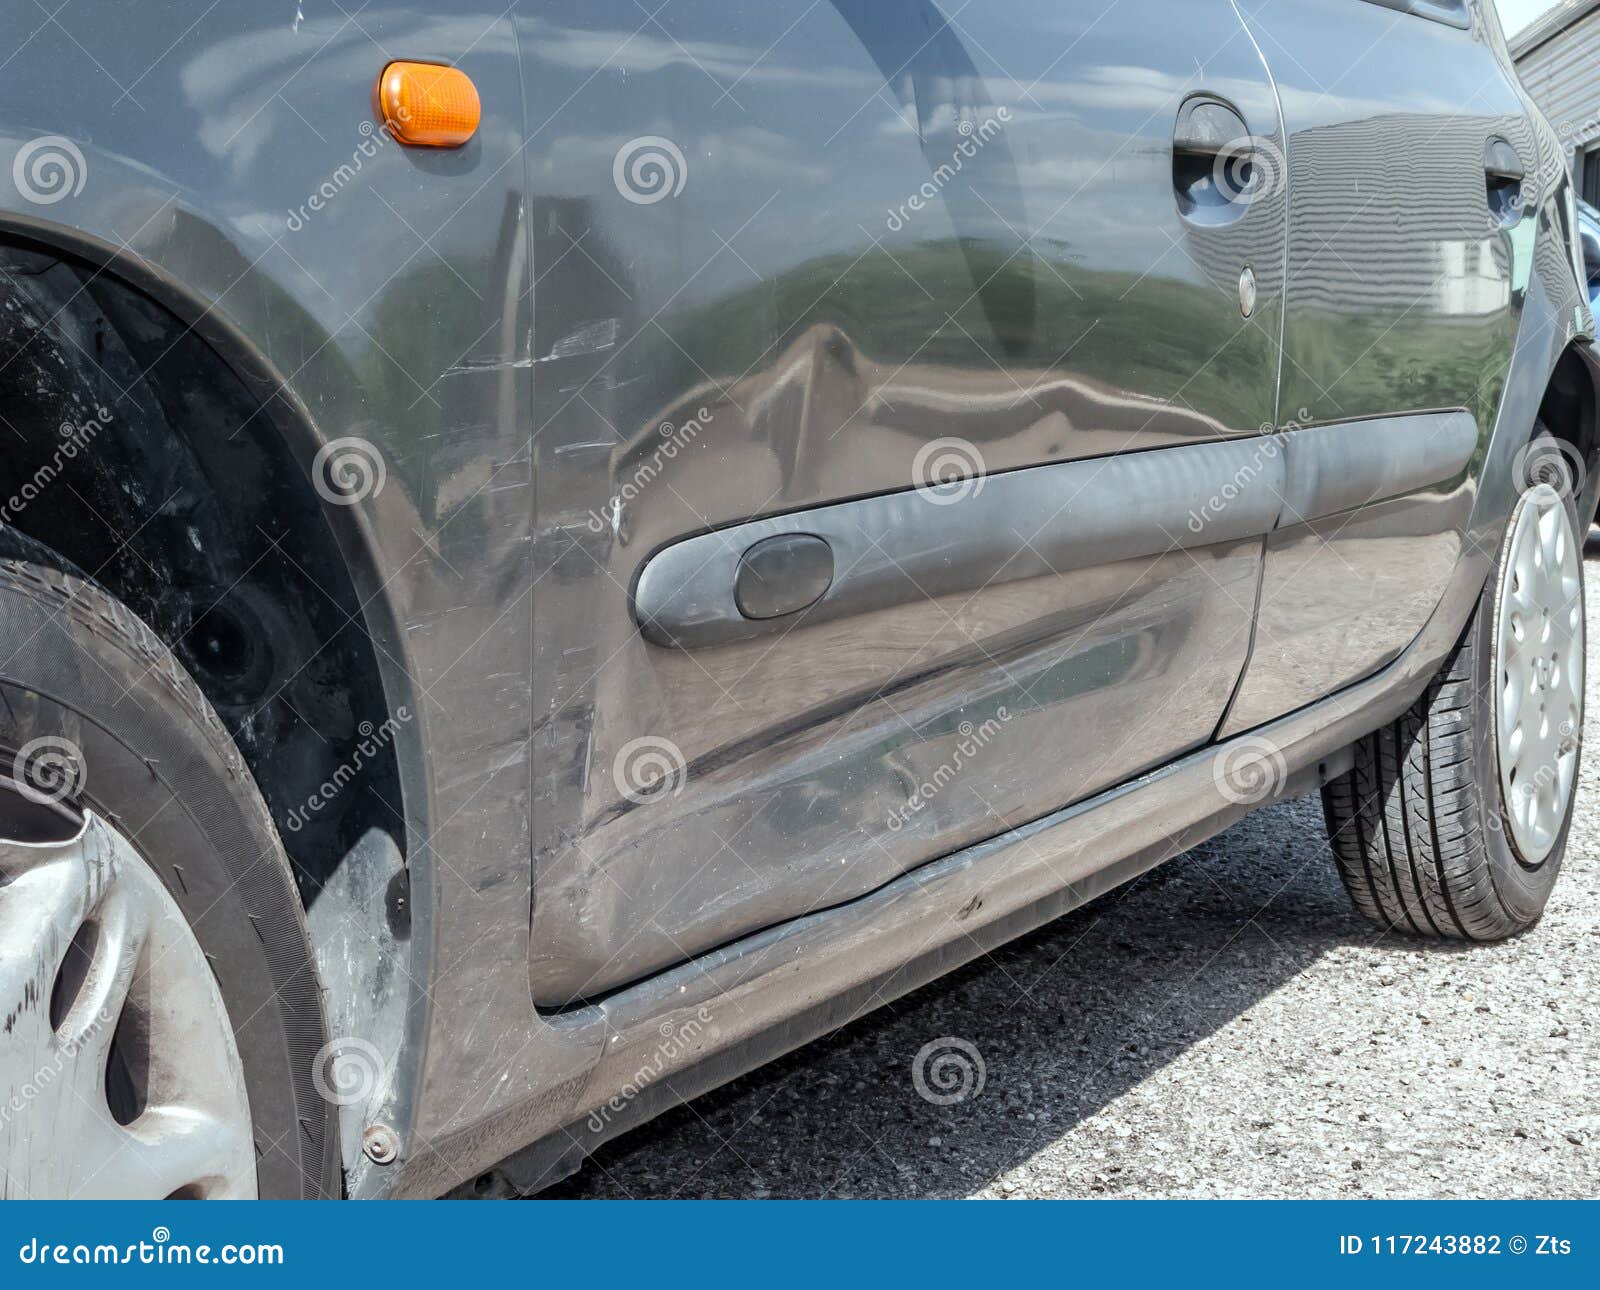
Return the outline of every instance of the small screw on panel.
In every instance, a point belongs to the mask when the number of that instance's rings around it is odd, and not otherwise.
[[[363,1133],[363,1149],[370,1160],[377,1164],[388,1164],[395,1160],[399,1154],[400,1142],[397,1133],[389,1126],[380,1122],[367,1126]]]

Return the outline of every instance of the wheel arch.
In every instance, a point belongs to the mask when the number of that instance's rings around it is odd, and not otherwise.
[[[1589,340],[1575,340],[1567,345],[1557,360],[1540,404],[1539,419],[1548,430],[1573,449],[1573,460],[1579,472],[1574,481],[1577,489],[1576,503],[1581,520],[1594,517],[1600,493],[1600,410],[1600,359]]]
[[[416,1066],[396,1059],[416,1036],[406,1014],[405,982],[424,978],[416,956],[427,936],[412,934],[410,866],[426,833],[422,726],[401,623],[366,515],[314,486],[314,469],[326,439],[290,381],[218,307],[135,253],[81,232],[3,213],[0,223],[0,439],[0,520],[54,549],[140,615],[190,671],[234,738],[270,809],[293,866],[328,990],[332,1034],[376,1044],[398,1081]],[[328,960],[344,957],[351,915],[358,916],[382,961],[373,968],[392,983],[381,1002],[362,1003],[363,989],[329,980]],[[384,847],[356,845],[381,836]]]

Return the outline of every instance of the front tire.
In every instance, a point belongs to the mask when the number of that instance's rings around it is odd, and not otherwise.
[[[1496,941],[1525,930],[1540,919],[1559,871],[1573,814],[1582,734],[1584,670],[1584,605],[1582,544],[1572,499],[1541,483],[1524,493],[1513,508],[1491,576],[1464,634],[1423,696],[1397,720],[1357,742],[1354,768],[1323,788],[1325,818],[1340,874],[1356,907],[1384,930],[1425,937]]]
[[[8,1195],[325,1197],[340,1194],[335,1107],[316,1092],[312,1067],[327,1038],[317,977],[292,874],[266,805],[231,739],[189,675],[143,621],[51,552],[0,528],[0,983],[8,1034],[0,1049],[0,1085],[14,1094],[0,1109],[0,1181]]]

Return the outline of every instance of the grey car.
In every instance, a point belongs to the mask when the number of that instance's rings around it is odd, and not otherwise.
[[[540,0],[256,6],[73,0],[7,24],[0,60],[0,1179],[14,1196],[424,1196],[472,1192],[490,1169],[529,1193],[574,1170],[602,1142],[1125,882],[1270,801],[1320,790],[1336,863],[1360,911],[1398,934],[1482,942],[1514,935],[1540,918],[1563,859],[1580,753],[1584,664],[1581,528],[1599,492],[1594,327],[1562,145],[1517,84],[1493,7],[1478,0],[970,0]]]

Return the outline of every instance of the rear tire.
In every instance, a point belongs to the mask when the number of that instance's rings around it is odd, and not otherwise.
[[[1512,511],[1494,568],[1464,634],[1422,697],[1401,717],[1357,742],[1354,768],[1323,789],[1324,813],[1339,872],[1355,905],[1368,920],[1386,930],[1424,937],[1496,941],[1523,931],[1539,920],[1558,875],[1573,814],[1582,729],[1584,595],[1581,532],[1572,500],[1541,484],[1521,496]],[[1525,741],[1512,742],[1502,732],[1506,695],[1518,686],[1500,651],[1502,619],[1509,623],[1520,589],[1512,546],[1527,508],[1543,506],[1540,516],[1565,516],[1564,541],[1576,554],[1576,591],[1548,597],[1546,622],[1558,625],[1550,653],[1575,672],[1576,719],[1570,719],[1570,699],[1551,687],[1534,694],[1531,705],[1549,698],[1550,777],[1525,775]],[[1527,793],[1553,781],[1565,801],[1553,797],[1535,838],[1511,812],[1506,785],[1527,814]]]

